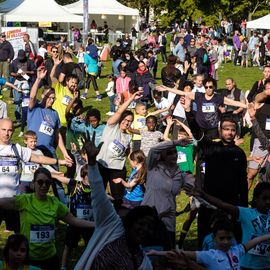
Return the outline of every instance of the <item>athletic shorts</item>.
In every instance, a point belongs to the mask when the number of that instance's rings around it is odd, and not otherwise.
[[[262,157],[265,159],[268,154],[268,151],[261,148],[261,144],[258,138],[255,138],[254,141],[252,150],[251,155],[251,156],[255,156]],[[248,168],[258,170],[260,166],[259,163],[258,163],[254,161],[249,161]]]

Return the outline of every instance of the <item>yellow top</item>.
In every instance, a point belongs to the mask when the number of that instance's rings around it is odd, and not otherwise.
[[[57,82],[58,83],[54,83],[52,86],[55,90],[56,99],[54,103],[52,108],[56,111],[58,112],[59,118],[62,126],[66,127],[67,125],[65,114],[66,108],[66,106],[70,103],[74,96],[73,95],[68,88],[62,85],[61,83]]]

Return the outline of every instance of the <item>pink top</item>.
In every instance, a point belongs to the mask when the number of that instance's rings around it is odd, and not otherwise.
[[[119,77],[117,78],[116,83],[116,93],[122,93],[129,90],[129,83],[131,80],[131,78],[126,76],[125,78]]]

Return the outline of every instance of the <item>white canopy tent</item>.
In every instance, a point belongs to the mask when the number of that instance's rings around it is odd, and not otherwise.
[[[25,0],[7,0],[1,3],[0,4],[0,12],[2,13],[6,13],[10,11],[15,8],[23,2]]]
[[[89,0],[88,8],[89,18],[89,23],[94,19],[98,26],[103,26],[103,22],[106,21],[108,22],[109,28],[115,30],[130,31],[132,24],[137,24],[139,17],[139,13],[138,9],[133,9],[125,6],[115,0]],[[64,6],[68,11],[74,14],[83,14],[83,0],[80,0],[74,3]]]
[[[248,21],[247,24],[247,28],[258,29],[270,29],[270,14],[267,15],[262,17],[258,19],[252,21]]]
[[[59,5],[53,0],[24,0],[23,2],[13,9],[7,13],[3,15],[3,20],[6,22],[10,21],[19,22],[68,22],[66,23],[72,22],[83,23],[83,16],[75,15],[69,12],[63,7]],[[13,2],[13,1],[6,1],[6,6],[9,2]],[[0,11],[1,9],[1,3],[0,5]],[[14,1],[15,3],[19,1]]]

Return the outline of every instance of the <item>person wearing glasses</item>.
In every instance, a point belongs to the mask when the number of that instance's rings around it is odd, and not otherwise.
[[[41,96],[41,100],[39,103],[37,100],[37,94],[38,88],[41,82],[45,78],[47,71],[41,68],[37,70],[37,78],[32,88],[30,93],[30,97],[28,113],[28,124],[27,129],[34,131],[37,135],[38,140],[37,143],[37,148],[42,151],[44,155],[51,157],[56,158],[56,154],[55,143],[56,142],[58,146],[64,157],[72,163],[72,160],[68,154],[61,134],[59,131],[61,125],[58,113],[52,107],[56,99],[55,89],[49,87],[45,87]],[[65,199],[64,191],[61,184],[57,182],[57,188],[59,199],[64,203],[66,203],[66,197]],[[55,170],[59,169],[56,165]]]
[[[52,84],[52,82],[50,76],[51,71],[54,65],[54,59],[59,58],[60,56],[60,54],[58,48],[55,46],[54,45],[49,53],[51,57],[50,57],[47,59],[46,60],[44,66],[47,71],[47,73],[45,77],[42,81],[44,86],[51,86]],[[56,73],[55,75],[58,79],[61,72],[61,68],[63,64],[63,62],[61,62],[57,67],[55,73]]]
[[[47,195],[47,194],[52,183],[52,178],[50,172],[44,168],[40,168],[35,171],[33,181],[34,193],[30,194],[24,194],[0,199],[0,208],[2,209],[19,211],[20,217],[20,232],[26,237],[29,242],[29,261],[31,265],[39,267],[43,269],[59,269],[59,257],[58,259],[55,243],[55,233],[57,220],[59,219],[73,226],[83,228],[93,228],[95,223],[85,220],[76,218],[70,213],[68,208],[59,201],[56,197]]]
[[[205,93],[193,92],[185,92],[174,88],[170,88],[163,86],[159,86],[156,88],[160,91],[169,91],[173,93],[181,95],[193,100],[197,107],[196,120],[199,126],[205,134],[211,139],[215,139],[219,138],[218,127],[219,121],[220,121],[218,108],[223,104],[238,107],[245,108],[248,106],[242,102],[233,100],[215,93],[216,87],[216,81],[211,78],[206,78],[203,83],[205,89]]]

